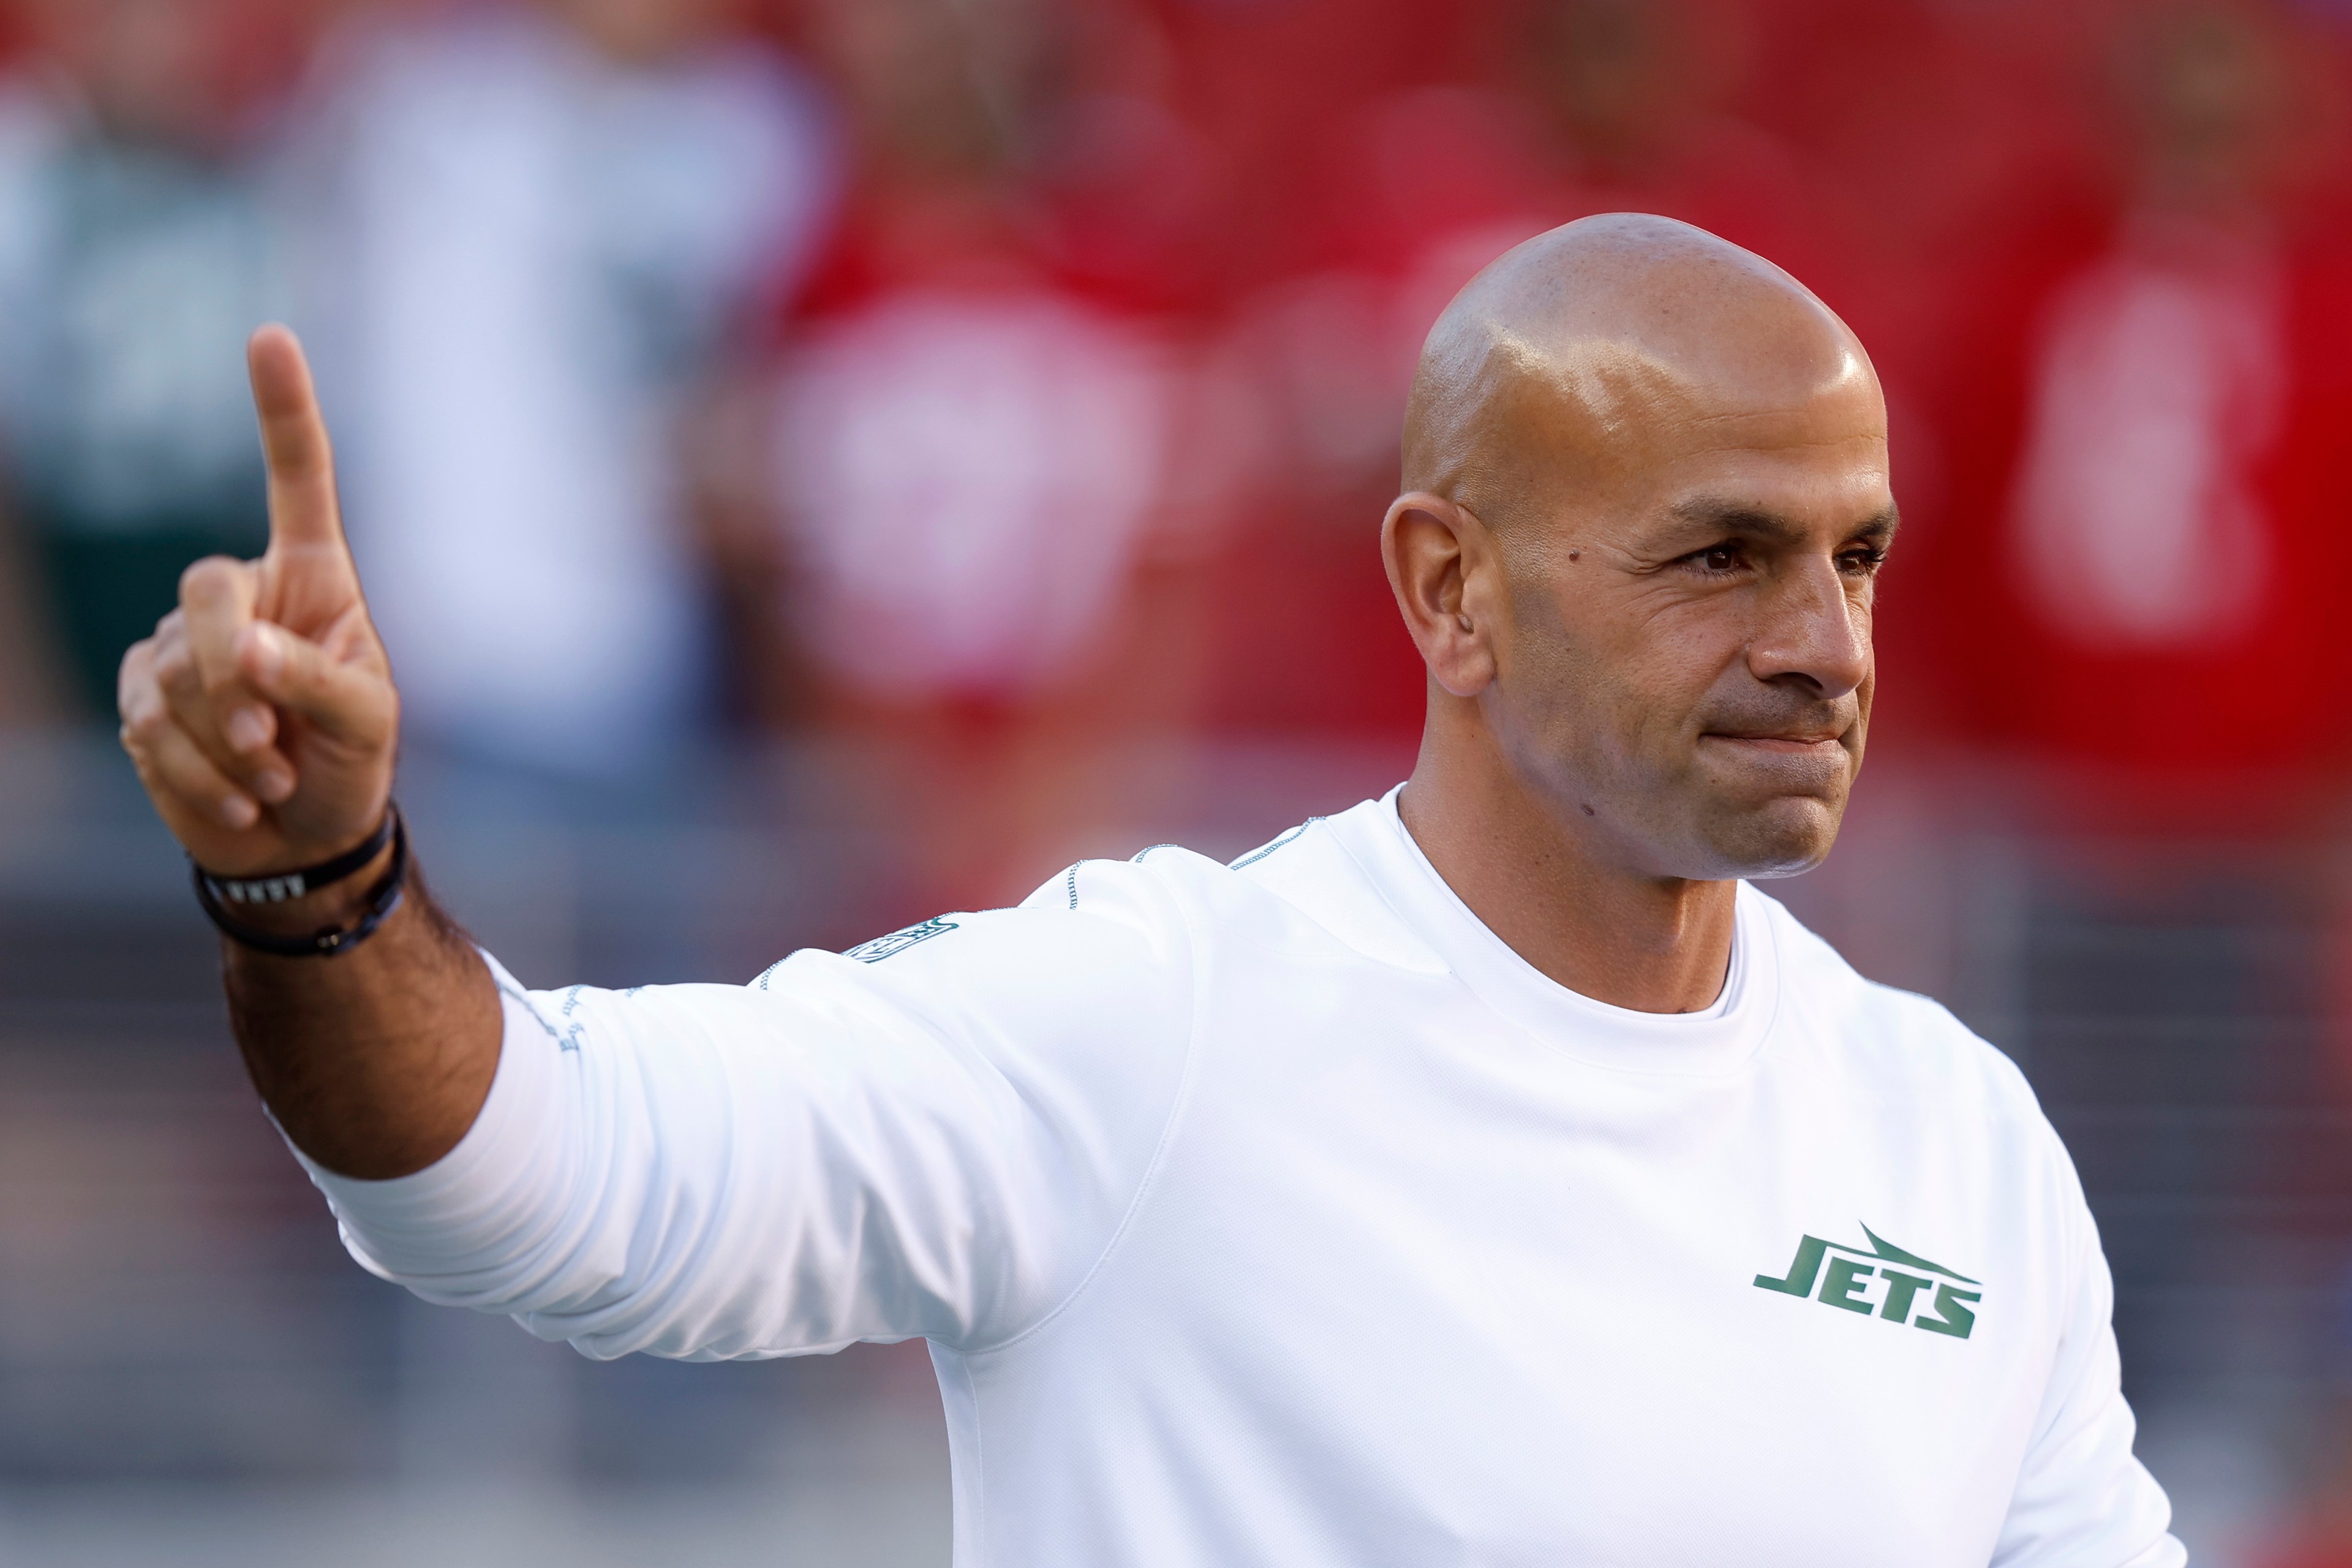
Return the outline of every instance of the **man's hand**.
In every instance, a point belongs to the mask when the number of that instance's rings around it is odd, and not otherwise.
[[[385,653],[370,619],[341,522],[330,444],[299,344],[286,328],[269,325],[253,335],[247,359],[268,466],[270,544],[255,563],[216,557],[194,563],[182,577],[180,606],[125,656],[118,686],[123,741],[163,820],[201,867],[221,875],[251,876],[299,868],[331,858],[363,841],[379,825],[390,796],[399,706]]]
[[[202,560],[183,576],[180,605],[125,657],[120,688],[123,740],[162,817],[202,868],[247,878],[316,865],[366,841],[388,809],[399,704],[341,526],[329,443],[299,343],[282,326],[261,329],[247,353],[268,464],[271,542],[260,561]],[[434,905],[413,862],[404,901],[367,941],[331,957],[280,958],[233,942],[225,945],[225,976],[232,1025],[254,1080],[286,1134],[310,1157],[343,1174],[382,1180],[423,1169],[454,1147],[474,1121],[494,1079],[503,1040],[500,1005],[489,970],[464,935]],[[389,849],[372,868],[286,903],[239,905],[237,921],[286,932],[344,927],[381,874]]]

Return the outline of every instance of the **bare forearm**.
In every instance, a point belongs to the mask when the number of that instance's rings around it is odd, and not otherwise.
[[[251,1078],[283,1131],[306,1155],[337,1173],[362,1179],[390,1179],[426,1168],[452,1149],[474,1122],[495,1076],[503,1030],[501,1005],[488,967],[465,935],[436,905],[413,868],[404,903],[369,940],[347,952],[326,958],[281,958],[225,941],[225,978],[232,1024]],[[289,908],[277,919],[289,928],[342,923],[326,911]]]
[[[331,445],[300,347],[284,328],[266,327],[248,342],[248,362],[268,476],[270,546],[257,562],[205,559],[183,574],[179,605],[124,657],[119,689],[123,743],[163,819],[215,889],[230,886],[233,912],[208,902],[216,919],[250,940],[225,939],[226,982],[233,1025],[253,1080],[296,1147],[333,1173],[370,1181],[420,1172],[453,1149],[475,1121],[496,1073],[503,1032],[501,1005],[488,967],[408,868],[404,900],[371,931],[405,843],[390,806],[400,701],[341,528]],[[340,944],[331,955],[276,956],[266,948],[309,945],[331,931]],[[235,883],[268,884],[257,898]],[[371,865],[352,866],[374,845]]]

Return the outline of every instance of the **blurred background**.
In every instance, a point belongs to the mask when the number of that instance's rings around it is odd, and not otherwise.
[[[289,319],[310,342],[341,454],[349,528],[409,702],[403,797],[446,900],[530,983],[743,980],[798,945],[842,946],[944,909],[1009,902],[1074,858],[1175,839],[1223,857],[1389,786],[1410,766],[1423,686],[1375,555],[1412,356],[1449,293],[1507,245],[1580,214],[1633,207],[1687,217],[1790,267],[1862,332],[1889,389],[1905,538],[1883,584],[1879,732],[1844,841],[1827,868],[1774,888],[1874,977],[1936,994],[2022,1064],[2077,1158],[2115,1268],[2127,1390],[2197,1562],[2280,1568],[2352,1563],[2352,728],[2341,642],[2352,595],[2352,4],[2064,0],[9,0],[0,63],[0,1560],[12,1564],[944,1563],[948,1489],[936,1397],[919,1346],[731,1367],[589,1363],[502,1323],[425,1309],[354,1268],[242,1081],[217,1000],[215,946],[111,736],[112,670],[200,553],[257,551],[266,531],[239,348],[256,321]]]

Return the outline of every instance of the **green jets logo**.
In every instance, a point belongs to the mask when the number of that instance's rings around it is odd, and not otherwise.
[[[1961,1339],[1970,1337],[1981,1290],[1957,1289],[1979,1283],[1886,1242],[1863,1226],[1869,1251],[1805,1235],[1786,1276],[1757,1275],[1755,1287],[1803,1299],[1810,1297],[1825,1305],[1883,1320]],[[1929,1290],[1933,1300],[1914,1317],[1914,1305]],[[1874,1279],[1885,1281],[1884,1296],[1874,1295]]]

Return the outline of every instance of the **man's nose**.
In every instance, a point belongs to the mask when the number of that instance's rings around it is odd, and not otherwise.
[[[1801,682],[1824,700],[1840,700],[1856,689],[1868,674],[1871,660],[1870,611],[1866,601],[1856,598],[1833,560],[1818,556],[1774,575],[1762,596],[1757,625],[1747,652],[1751,674],[1768,683]]]

